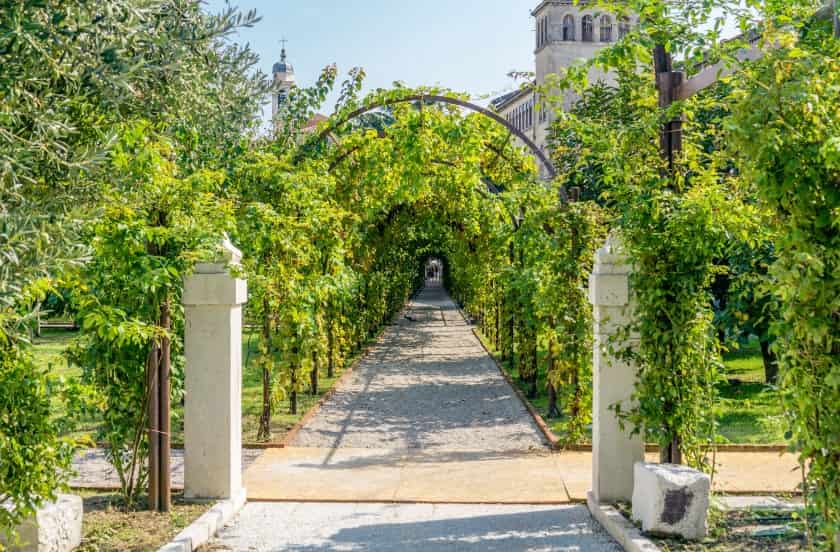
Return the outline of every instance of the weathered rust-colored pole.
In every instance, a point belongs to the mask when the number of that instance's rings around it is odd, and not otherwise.
[[[159,378],[159,429],[158,434],[159,444],[158,448],[159,454],[158,466],[159,470],[158,482],[159,486],[158,501],[158,512],[168,512],[171,508],[171,487],[170,464],[171,434],[170,396],[171,350],[171,342],[169,336],[162,338],[160,346]],[[171,328],[171,317],[170,306],[168,300],[161,307],[161,328],[168,333]]]
[[[149,421],[149,427],[148,431],[149,445],[148,488],[148,509],[152,511],[158,511],[159,505],[159,476],[160,472],[159,461],[159,360],[159,349],[157,343],[153,343],[147,368],[149,391],[148,415]]]

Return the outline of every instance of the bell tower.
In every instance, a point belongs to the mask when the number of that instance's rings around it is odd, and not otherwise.
[[[296,86],[296,80],[293,66],[287,60],[287,55],[285,46],[287,39],[281,40],[282,46],[280,61],[274,64],[272,71],[273,75],[272,108],[272,119],[276,118],[279,109],[288,96],[289,92]]]

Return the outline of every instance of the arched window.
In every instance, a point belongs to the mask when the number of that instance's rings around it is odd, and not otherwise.
[[[549,27],[550,20],[547,15],[543,20],[543,45],[549,44],[550,40],[550,25]]]
[[[573,15],[565,15],[563,22],[563,41],[575,41],[575,21]]]
[[[582,42],[593,42],[593,18],[589,15],[585,15],[582,20]]]
[[[630,31],[630,21],[629,17],[625,16],[620,19],[618,27],[619,38],[622,38],[627,35]]]
[[[607,15],[603,15],[600,19],[600,42],[612,42],[613,38],[612,27],[612,22],[611,18]]]

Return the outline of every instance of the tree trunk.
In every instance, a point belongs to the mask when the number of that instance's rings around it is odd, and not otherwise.
[[[538,394],[539,364],[538,366],[538,353],[536,339],[534,336],[529,345],[531,349],[531,364],[529,374],[529,383],[528,398],[533,400],[537,398]]]
[[[36,306],[35,330],[35,337],[40,338],[42,337],[41,318],[41,303],[38,303]]]
[[[290,401],[290,406],[289,410],[290,414],[296,415],[298,410],[297,405],[297,376],[297,366],[293,365],[290,370],[290,380],[291,384]]]
[[[501,312],[500,305],[498,301],[496,301],[495,308],[495,338],[496,350],[499,351],[501,350]]]
[[[509,352],[508,359],[510,362],[511,370],[514,366],[515,346],[514,342],[515,338],[515,309],[513,306],[513,293],[511,292],[508,298],[510,311],[509,332]],[[509,261],[511,265],[515,265],[515,248],[512,240],[509,246]]]
[[[328,369],[327,374],[328,378],[335,378],[335,346],[334,323],[330,322],[328,326]]]
[[[680,439],[676,436],[669,444],[660,451],[660,463],[678,464],[682,464],[682,456]]]
[[[556,389],[554,385],[548,382],[548,403],[545,418],[554,418],[560,416],[560,412],[557,403],[557,394]]]
[[[313,367],[310,373],[310,389],[313,396],[318,396],[318,388],[319,366],[319,359],[317,353],[313,351],[312,355]]]
[[[580,379],[579,368],[576,367],[573,372],[572,375],[573,397],[570,412],[571,418],[576,421],[579,419],[583,398],[583,390],[580,384]]]
[[[765,382],[769,384],[775,384],[778,379],[778,359],[771,349],[771,345],[769,341],[761,339],[760,344],[765,372]]]
[[[271,428],[270,430],[272,412],[271,389],[271,370],[263,361],[262,366],[262,408],[257,437],[257,441],[268,441],[271,437]],[[268,299],[264,299],[263,304],[263,326],[262,330],[264,343],[266,344],[268,354],[271,355],[271,328],[269,314],[269,304]]]
[[[290,394],[290,408],[289,410],[290,414],[296,415],[298,410],[297,405],[297,390],[292,390]]]

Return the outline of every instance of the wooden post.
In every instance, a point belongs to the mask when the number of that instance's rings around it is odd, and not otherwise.
[[[664,110],[670,107],[679,96],[679,90],[683,80],[683,74],[673,70],[671,57],[663,45],[657,45],[654,50],[654,56],[656,83],[659,94],[659,106]],[[663,157],[668,163],[668,172],[666,177],[672,180],[676,177],[676,159],[682,148],[682,122],[680,118],[676,118],[664,123],[661,135],[661,148]],[[682,464],[682,459],[680,437],[676,436],[669,444],[660,451],[660,463]]]
[[[654,52],[656,83],[659,94],[659,106],[663,109],[670,107],[678,97],[679,89],[682,84],[683,76],[681,72],[673,71],[671,56],[665,50],[664,46],[657,45]],[[663,158],[668,161],[669,176],[673,176],[675,167],[675,159],[682,147],[682,119],[676,118],[664,124],[661,134],[661,146]]]

